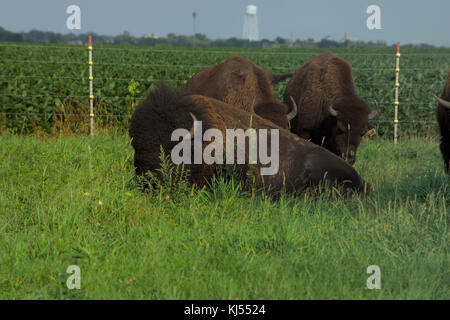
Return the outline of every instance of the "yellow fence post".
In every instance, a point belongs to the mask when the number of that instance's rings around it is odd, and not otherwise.
[[[394,144],[397,144],[398,134],[398,107],[399,103],[398,98],[398,90],[400,85],[399,82],[399,75],[400,67],[399,69],[400,49],[400,44],[401,43],[397,42],[396,63],[396,70],[395,68],[396,73],[395,80],[395,92],[394,113]]]
[[[94,99],[93,90],[93,66],[92,49],[93,51],[92,42],[92,36],[89,36],[89,48],[88,46],[89,52],[89,88],[90,96],[89,94],[90,100],[90,135],[94,137],[94,107],[93,103]]]

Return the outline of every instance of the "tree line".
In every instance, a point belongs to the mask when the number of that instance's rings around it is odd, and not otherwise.
[[[92,35],[96,44],[134,45],[141,46],[169,46],[192,47],[227,47],[250,48],[270,48],[283,47],[306,48],[334,48],[391,47],[384,41],[359,41],[347,39],[339,41],[326,38],[316,41],[312,38],[295,40],[278,37],[274,40],[264,39],[257,41],[250,41],[243,39],[234,37],[226,39],[210,39],[206,35],[198,33],[194,35],[189,36],[170,33],[165,37],[158,37],[152,34],[140,37],[135,37],[125,30],[122,34],[114,36],[102,35],[93,33],[85,34],[64,34],[46,31],[32,30],[28,32],[13,32],[0,27],[0,42],[25,43],[48,44],[67,44],[80,45],[87,44],[88,39],[88,35]],[[423,43],[424,44],[407,44],[402,47],[411,47],[431,48],[435,46]]]

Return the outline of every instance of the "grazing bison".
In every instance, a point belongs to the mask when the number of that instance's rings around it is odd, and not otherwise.
[[[298,105],[298,112],[297,117],[291,121],[291,131],[299,136],[322,146],[345,159],[352,165],[356,159],[356,152],[362,137],[369,129],[369,120],[375,117],[378,111],[370,112],[370,105],[357,95],[350,64],[330,52],[326,52],[315,57],[296,71],[287,85],[284,95],[284,102],[288,105]]]
[[[172,162],[174,148],[182,143],[189,142],[189,148],[196,143],[192,137],[197,135],[199,131],[196,120],[201,121],[201,131],[205,132],[209,129],[217,129],[225,138],[227,130],[246,130],[254,127],[258,134],[268,133],[267,141],[271,159],[278,157],[277,163],[269,164],[277,169],[272,174],[262,175],[262,169],[267,167],[267,161],[263,164],[262,156],[260,151],[258,160],[249,165],[247,154],[245,164],[239,167],[250,171],[250,176],[255,187],[268,187],[273,193],[284,189],[289,192],[301,191],[309,186],[317,186],[323,183],[329,186],[334,185],[342,186],[344,190],[352,190],[362,193],[369,192],[370,188],[352,167],[340,158],[323,148],[298,137],[286,130],[275,125],[271,122],[256,115],[213,98],[199,95],[188,95],[165,85],[158,85],[149,95],[135,110],[132,116],[129,132],[135,152],[134,161],[137,176],[144,176],[149,171],[158,177],[160,147],[168,154],[172,154]],[[201,186],[212,178],[220,164],[216,162],[208,164],[204,161],[195,163],[195,151],[189,155],[191,162],[185,162],[185,168],[190,171],[190,182]],[[204,137],[200,142],[201,151],[205,152],[216,139],[212,142]],[[172,141],[175,130],[182,128],[185,133]],[[218,145],[223,145],[220,140]],[[248,153],[248,142],[246,146]],[[277,151],[275,145],[279,147]]]
[[[284,128],[288,128],[288,121],[295,117],[297,111],[294,109],[289,113],[286,105],[276,100],[271,85],[271,81],[278,82],[290,76],[290,75],[271,76],[263,69],[259,67],[246,58],[238,55],[232,55],[221,63],[201,70],[191,77],[185,85],[186,92],[192,94],[199,94],[217,99],[250,112],[254,112],[264,118],[271,121],[277,125]]]
[[[441,98],[434,96],[439,102],[437,110],[437,119],[439,124],[441,136],[440,148],[442,153],[446,168],[446,172],[450,174],[450,68],[448,71],[446,84]]]

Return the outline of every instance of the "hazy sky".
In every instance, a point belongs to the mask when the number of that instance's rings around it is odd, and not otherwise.
[[[95,32],[101,34],[114,35],[127,31],[136,36],[154,33],[160,36],[165,36],[169,33],[189,35],[193,33],[193,23],[192,12],[197,11],[196,31],[212,38],[242,37],[245,8],[251,3],[258,7],[258,21],[260,38],[274,39],[278,36],[291,39],[305,39],[310,37],[319,40],[327,36],[335,40],[342,40],[346,31],[350,39],[365,40],[384,40],[390,44],[399,41],[403,43],[424,42],[436,45],[450,46],[450,0],[244,0],[167,0],[161,1],[141,0],[0,0],[0,26],[13,31],[27,31],[34,29],[64,33],[72,32],[66,28],[67,8],[71,3],[81,7],[81,30],[73,33]],[[381,30],[367,30],[366,21],[369,16],[366,12],[367,7],[374,4],[381,8]]]

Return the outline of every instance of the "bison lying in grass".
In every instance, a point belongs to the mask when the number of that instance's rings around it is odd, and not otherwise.
[[[253,185],[258,188],[265,187],[273,191],[279,191],[283,189],[289,192],[301,191],[310,186],[317,186],[323,184],[330,186],[341,186],[345,190],[353,190],[361,193],[370,191],[370,187],[350,165],[324,148],[302,139],[291,133],[256,115],[213,98],[199,95],[187,95],[160,83],[136,109],[132,117],[129,132],[135,152],[134,161],[137,176],[144,176],[149,171],[157,175],[156,171],[160,168],[160,147],[169,155],[180,142],[190,141],[196,134],[196,124],[195,120],[202,121],[202,130],[217,129],[225,138],[227,129],[233,130],[255,128],[258,134],[264,132],[268,133],[267,141],[269,145],[270,157],[279,157],[274,174],[262,175],[262,169],[268,167],[260,161],[253,162],[250,166],[248,162],[240,167],[250,170]],[[185,164],[185,168],[190,171],[190,182],[202,186],[215,175],[218,164],[214,163],[208,164],[204,162],[195,164],[195,153],[190,154],[191,164]],[[173,133],[180,128],[185,129],[186,135],[172,141]],[[212,142],[204,138],[201,142],[202,153]],[[274,149],[274,143],[278,144],[279,150]],[[249,145],[246,143],[246,153]]]

